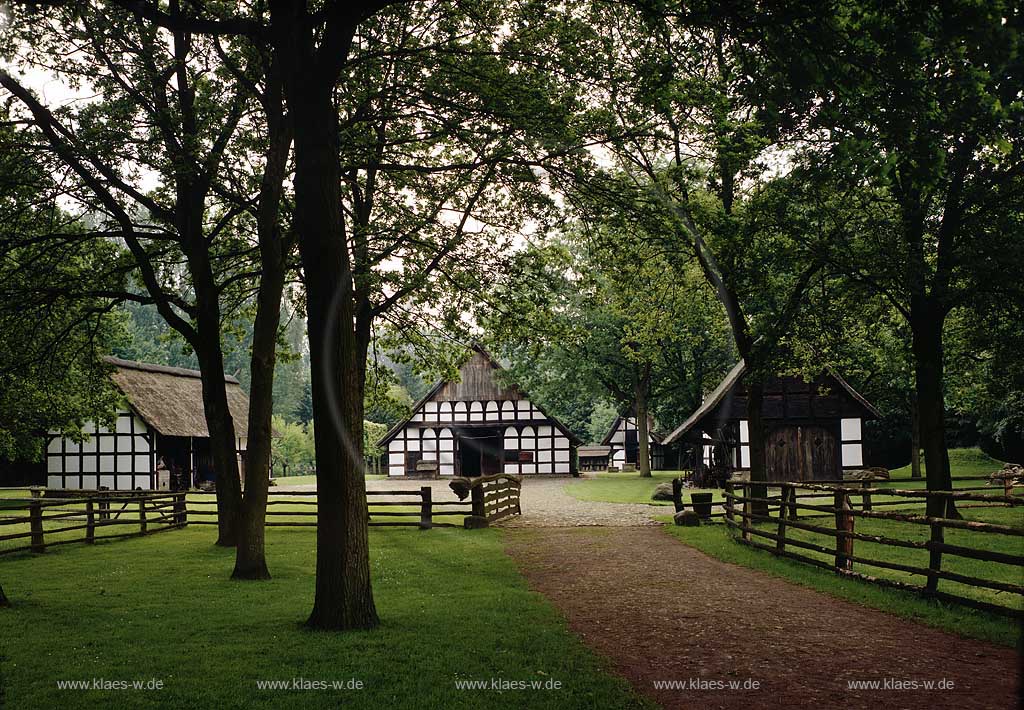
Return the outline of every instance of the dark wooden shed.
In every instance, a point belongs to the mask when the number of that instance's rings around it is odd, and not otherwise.
[[[826,370],[810,382],[799,376],[781,376],[773,378],[765,384],[762,412],[765,429],[767,479],[778,481],[822,480],[841,480],[844,470],[863,468],[863,421],[880,417],[879,411],[834,371]],[[746,365],[741,362],[736,365],[697,410],[662,441],[667,444],[687,441],[697,452],[695,467],[710,465],[712,452],[717,444],[727,450],[731,467],[738,471],[747,471],[750,467],[750,445],[747,412]]]

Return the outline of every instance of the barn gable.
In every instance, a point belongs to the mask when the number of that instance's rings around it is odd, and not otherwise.
[[[460,369],[459,381],[440,381],[415,405],[409,418],[397,424],[380,440],[379,445],[388,449],[388,473],[393,476],[416,475],[478,475],[484,473],[546,474],[568,474],[574,471],[574,450],[579,441],[563,424],[532,402],[520,388],[513,384],[503,384],[495,375],[501,368],[483,348],[474,347],[472,355]]]

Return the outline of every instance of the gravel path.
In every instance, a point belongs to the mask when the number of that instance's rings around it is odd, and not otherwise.
[[[628,527],[658,525],[650,519],[652,515],[669,513],[672,509],[662,506],[581,501],[565,492],[564,488],[569,482],[577,479],[562,477],[537,477],[524,479],[521,497],[522,516],[513,516],[500,522],[497,526],[514,528],[529,527],[577,527],[581,526]],[[433,490],[433,500],[457,500],[446,480],[414,480],[387,479],[366,481],[367,490],[416,490],[423,486],[430,486]],[[276,490],[295,490],[316,491],[316,485],[281,486]],[[373,498],[379,501],[384,498]]]
[[[604,657],[639,690],[666,708],[716,708],[744,710],[755,708],[861,708],[873,710],[908,708],[997,710],[1017,707],[1017,654],[1011,649],[965,639],[819,593],[752,570],[714,560],[655,528],[608,528],[508,530],[508,549],[533,587],[563,611],[572,630]],[[857,690],[848,688],[848,681],[952,683],[952,689],[913,690],[899,689]],[[729,689],[729,682],[757,681],[758,689]],[[686,684],[673,690],[655,687],[666,680]]]

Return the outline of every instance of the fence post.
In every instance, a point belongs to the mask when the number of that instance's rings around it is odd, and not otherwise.
[[[471,515],[464,519],[464,525],[466,529],[476,529],[489,527],[486,515],[484,496],[485,495],[482,485],[474,485],[470,488],[471,498]]]
[[[870,493],[862,493],[862,510],[868,511],[872,510],[872,501]],[[862,481],[862,488],[866,489],[872,487],[872,481],[866,479]]]
[[[42,511],[41,503],[38,498],[33,498],[30,502],[30,547],[32,552],[37,553],[41,553],[45,551]]]
[[[795,494],[795,489],[788,487],[783,484],[781,491],[781,497],[779,509],[779,515],[777,531],[776,550],[779,552],[783,552],[785,548],[786,520],[787,514],[787,501]]]
[[[843,490],[835,490],[834,495],[835,521],[837,532],[854,532],[854,518],[851,513],[852,508],[849,497]],[[852,564],[850,558],[853,554],[853,537],[846,535],[837,534],[836,541],[835,567],[840,570],[852,569]]]
[[[91,544],[95,542],[95,522],[94,501],[90,499],[86,501],[87,524],[85,541]]]
[[[730,480],[726,480],[724,484],[725,502],[724,508],[725,516],[728,521],[734,521],[734,512],[732,495],[734,495],[734,483]]]
[[[930,546],[929,553],[929,572],[926,583],[926,592],[933,592],[937,591],[938,575],[931,573],[941,571],[942,552],[934,546]],[[930,541],[941,545],[944,541],[944,531],[942,525],[937,523],[932,523]]]
[[[421,512],[420,529],[430,529],[432,526],[432,488],[429,486],[424,486],[420,488],[421,496]]]
[[[139,499],[140,530],[140,534],[145,534],[148,528],[146,519],[145,498],[141,495]]]
[[[678,477],[672,479],[671,483],[672,485],[672,498],[676,514],[684,509],[682,499],[682,480]]]
[[[1012,479],[1008,476],[1003,479],[1004,491],[1004,496],[1009,497],[1013,495]],[[1013,507],[1013,503],[1008,501],[1006,504],[1007,507]]]
[[[187,525],[187,513],[186,492],[181,492],[176,495],[174,505],[175,517],[174,521],[176,525],[185,526]]]
[[[750,499],[753,489],[748,485],[744,485],[743,489],[744,495],[744,499],[742,508],[743,514],[741,521],[741,536],[743,540],[751,540],[750,530],[753,524],[751,519],[752,509],[752,505]]]

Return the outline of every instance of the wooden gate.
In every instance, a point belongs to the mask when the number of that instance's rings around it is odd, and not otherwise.
[[[796,425],[788,424],[771,429],[766,438],[766,464],[768,481],[780,481],[836,480],[840,478],[838,441],[834,432],[828,427],[818,424],[809,423]]]

